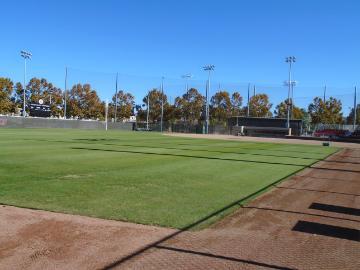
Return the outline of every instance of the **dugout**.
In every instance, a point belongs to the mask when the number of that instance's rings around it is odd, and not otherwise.
[[[230,129],[230,133],[233,135],[237,135],[241,134],[249,136],[254,136],[277,137],[282,137],[286,136],[290,134],[292,135],[299,136],[302,134],[302,120],[294,119],[290,120],[290,124],[291,132],[287,127],[287,118],[272,118],[250,117],[240,117],[234,117],[228,118],[228,125]]]

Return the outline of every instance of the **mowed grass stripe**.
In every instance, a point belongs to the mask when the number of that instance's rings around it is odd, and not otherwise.
[[[205,216],[294,172],[334,152],[337,149],[312,146],[303,146],[196,139],[169,137],[154,133],[50,129],[0,129],[0,203],[120,220],[180,228]]]

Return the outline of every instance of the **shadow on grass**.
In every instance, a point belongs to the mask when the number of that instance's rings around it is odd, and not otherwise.
[[[276,155],[260,153],[242,152],[232,152],[213,150],[198,149],[188,148],[166,147],[161,147],[163,146],[158,147],[147,145],[120,144],[112,143],[101,143],[104,142],[113,141],[117,141],[117,139],[74,139],[70,141],[48,140],[39,139],[35,141],[53,142],[60,143],[76,143],[80,141],[82,144],[86,144],[95,145],[97,144],[109,146],[128,147],[141,148],[164,149],[171,150],[175,150],[192,151],[201,152],[216,153],[225,154],[248,155],[258,156],[271,157],[275,157],[286,158],[299,159],[316,161],[320,161],[322,159],[306,157],[302,157],[287,155]],[[28,140],[34,140],[32,139],[25,139]],[[257,150],[256,148],[251,150]],[[160,143],[163,144],[165,143]],[[270,151],[272,150],[267,150]]]
[[[315,152],[303,151],[293,150],[289,150],[288,148],[283,150],[279,149],[265,148],[257,148],[245,147],[241,147],[241,149],[255,150],[266,151],[284,152],[289,153],[289,152],[307,154],[314,154],[323,155],[324,153]],[[259,144],[263,143],[272,144],[274,143],[268,142],[245,142],[248,143]],[[201,146],[208,147],[208,145],[206,144],[202,144],[204,145],[197,144],[197,146]],[[178,143],[178,145],[182,145],[193,146],[190,144],[184,144]],[[220,146],[223,148],[232,148],[234,147],[226,146]],[[240,142],[235,142],[238,143],[246,143],[244,142],[238,141]],[[285,145],[284,143],[283,145]]]
[[[74,139],[67,141],[56,140],[34,139],[23,139],[25,140],[36,141],[53,142],[66,143],[87,142],[85,141],[92,142],[106,142],[119,141],[121,142],[125,140],[117,139],[104,139],[106,138],[99,139],[95,139],[89,138],[85,139],[79,138],[81,139]],[[241,145],[241,150],[264,151],[270,151],[281,152],[292,153],[290,152],[297,153],[306,154],[325,155],[323,153],[304,151],[288,150],[290,149],[283,150],[267,148],[260,148],[242,147]],[[205,147],[209,147],[209,144],[196,144],[174,143],[175,142],[167,143],[162,142],[159,144],[167,146],[169,145],[171,146],[175,144],[178,145],[188,146]],[[322,159],[304,157],[300,157],[285,155],[272,155],[275,157],[286,157],[303,159],[322,160]],[[182,150],[205,151],[209,151],[202,149],[187,149],[173,148],[176,149]],[[240,146],[233,147],[227,146],[221,146],[221,148],[226,149],[230,149],[235,150],[233,149]],[[242,154],[242,152],[228,152],[224,151],[224,153]],[[256,153],[250,153],[253,154],[265,156],[261,153],[258,154]],[[257,145],[257,142],[253,143]],[[148,145],[143,147],[149,147]],[[167,149],[173,149],[172,147]],[[133,145],[128,145],[132,146],[136,147]],[[160,147],[165,149],[165,147]],[[245,154],[250,154],[249,152]],[[221,151],[218,153],[222,153]],[[216,146],[217,145],[211,145]],[[116,145],[118,144],[113,144]],[[218,151],[213,151],[216,152]]]
[[[163,153],[156,153],[140,151],[123,150],[103,149],[96,148],[76,147],[71,147],[71,149],[77,150],[98,151],[109,152],[122,153],[141,154],[148,155],[167,156],[178,157],[191,158],[204,159],[215,160],[228,161],[232,161],[250,163],[278,165],[296,166],[299,167],[303,168],[307,166],[307,165],[296,164],[290,163],[277,162],[263,161],[255,161],[243,159],[220,158],[214,157],[209,157],[190,155],[177,154]]]
[[[117,146],[118,146],[142,148],[165,149],[170,150],[180,150],[189,151],[204,152],[213,153],[228,154],[249,155],[259,156],[272,157],[290,158],[299,159],[311,160],[315,160],[319,161],[319,159],[313,158],[284,155],[261,154],[257,153],[241,152],[232,152],[213,150],[198,149],[186,148],[166,147],[157,147],[145,145],[141,145],[121,144],[110,144],[107,143],[102,145]]]

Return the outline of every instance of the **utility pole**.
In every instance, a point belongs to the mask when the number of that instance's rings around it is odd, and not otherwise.
[[[149,104],[150,106],[149,100],[150,96],[150,92],[148,92],[147,101],[147,132],[149,129]]]
[[[114,119],[116,123],[117,121],[117,113],[118,97],[118,72],[116,75],[116,85],[115,100],[115,106]]]
[[[22,51],[20,53],[21,55],[24,59],[24,74],[23,97],[23,117],[27,116],[26,115],[26,61],[27,59],[31,60],[32,54],[30,52]]]
[[[357,110],[357,88],[355,85],[354,98],[354,110],[353,125],[353,129],[355,132],[356,126]]]
[[[248,85],[247,101],[247,117],[251,116],[250,115],[250,82]]]
[[[289,56],[291,57],[286,57],[285,62],[288,63],[289,63],[289,72],[288,89],[287,112],[287,128],[290,128],[290,105],[292,101],[290,101],[290,96],[292,89],[292,79],[291,75],[292,67],[292,63],[294,63],[296,62],[296,58],[293,56]]]
[[[162,77],[161,88],[161,132],[163,132],[163,120],[164,104],[164,88],[163,90],[164,77]]]
[[[64,119],[66,119],[66,113],[67,107],[66,109],[67,103],[67,95],[66,97],[67,89],[67,66],[65,69],[65,82],[64,97]]]
[[[324,104],[326,101],[326,93],[327,87],[325,84],[324,89],[323,98]]]
[[[208,134],[209,132],[209,99],[210,83],[211,71],[213,71],[215,67],[214,65],[207,65],[203,67],[204,71],[208,71],[208,77],[206,91],[206,112],[205,129],[205,133]]]
[[[105,109],[105,129],[107,132],[108,128],[108,100],[106,100]]]

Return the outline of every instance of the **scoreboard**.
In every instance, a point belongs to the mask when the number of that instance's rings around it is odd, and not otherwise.
[[[31,105],[30,103],[30,116],[37,117],[50,117],[51,115],[51,109],[49,105],[37,104],[32,103]]]

